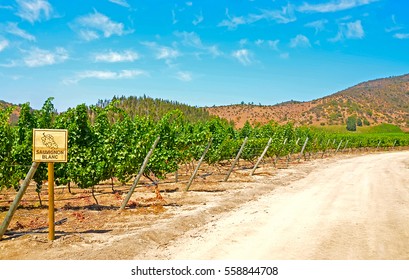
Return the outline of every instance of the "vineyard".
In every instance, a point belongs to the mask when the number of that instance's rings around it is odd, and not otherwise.
[[[402,133],[369,133],[363,134],[327,132],[306,127],[297,127],[291,124],[281,125],[272,122],[266,125],[253,126],[246,124],[242,129],[235,129],[233,125],[222,119],[188,121],[179,110],[170,111],[158,121],[148,117],[130,116],[114,102],[104,107],[80,105],[57,115],[50,98],[39,111],[32,111],[27,103],[22,106],[19,118],[16,122],[9,121],[12,108],[0,110],[0,221],[4,218],[22,181],[32,165],[33,128],[55,128],[68,130],[68,163],[55,163],[56,198],[55,202],[57,231],[59,246],[64,246],[73,242],[90,242],[96,235],[113,231],[108,237],[97,237],[101,239],[135,230],[142,235],[144,230],[167,219],[175,229],[173,233],[141,236],[142,240],[164,244],[180,233],[209,221],[209,217],[233,208],[278,186],[283,186],[308,174],[317,162],[331,160],[337,154],[351,155],[378,151],[406,149],[409,144],[409,135]],[[8,240],[29,235],[13,245],[6,243],[1,248],[25,249],[19,254],[12,253],[13,249],[1,250],[4,254],[0,258],[20,258],[34,247],[42,248],[44,240],[37,235],[47,231],[46,211],[47,187],[47,164],[40,164],[6,234]],[[198,214],[203,211],[210,215],[205,218]],[[52,139],[43,138],[49,145],[53,145]],[[122,207],[127,207],[128,211],[117,212]],[[179,220],[182,209],[185,216]],[[109,257],[118,258],[113,252]],[[89,234],[91,239],[84,239]]]
[[[255,168],[262,159],[287,159],[287,164],[292,158],[324,156],[326,152],[339,152],[347,149],[382,148],[389,148],[401,146],[409,146],[409,134],[370,134],[366,135],[338,134],[312,130],[306,127],[295,127],[291,124],[281,125],[273,123],[253,127],[248,124],[238,130],[223,119],[216,119],[195,122],[187,121],[179,110],[171,111],[157,122],[147,117],[131,117],[113,101],[105,107],[80,105],[61,114],[56,114],[50,97],[40,111],[32,111],[27,103],[22,105],[20,116],[16,124],[11,124],[9,118],[13,108],[3,109],[0,113],[0,189],[8,189],[13,187],[18,190],[20,181],[24,178],[32,162],[32,129],[37,128],[53,128],[68,129],[68,163],[55,165],[55,180],[57,185],[74,185],[82,189],[93,189],[99,182],[116,180],[125,185],[138,174],[146,156],[157,138],[160,139],[142,173],[154,185],[171,175],[177,177],[178,169],[194,167],[201,156],[205,165],[214,167],[221,172],[222,165],[234,168],[233,159],[241,159],[250,163]],[[33,178],[39,192],[47,178],[46,165],[40,165]]]

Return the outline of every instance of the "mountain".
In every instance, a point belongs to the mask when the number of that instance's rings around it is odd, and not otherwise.
[[[348,116],[355,116],[362,121],[364,125],[387,123],[397,125],[406,130],[409,130],[409,74],[400,76],[378,79],[361,83],[357,85],[328,96],[308,102],[301,102],[291,101],[271,106],[260,106],[243,104],[224,106],[216,106],[207,108],[209,113],[233,121],[237,127],[242,127],[247,120],[252,124],[263,124],[272,120],[280,123],[291,122],[302,125],[318,125],[323,126],[328,125],[345,124]]]

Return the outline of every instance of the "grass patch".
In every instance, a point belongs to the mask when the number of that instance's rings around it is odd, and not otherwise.
[[[382,124],[374,126],[369,126],[357,127],[357,131],[353,132],[349,131],[346,129],[346,125],[335,125],[329,126],[311,127],[319,131],[334,133],[359,134],[370,134],[391,133],[404,133],[401,129],[401,128],[395,125],[389,124]]]
[[[390,124],[381,124],[376,126],[370,127],[372,126],[362,127],[361,129],[363,133],[403,133],[403,132],[400,127]]]

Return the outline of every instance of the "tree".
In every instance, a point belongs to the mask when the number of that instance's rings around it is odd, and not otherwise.
[[[356,118],[355,116],[351,116],[349,117],[348,117],[347,121],[347,125],[346,129],[349,131],[356,131]]]

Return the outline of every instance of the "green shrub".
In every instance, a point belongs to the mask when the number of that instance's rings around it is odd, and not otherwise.
[[[347,125],[346,129],[349,131],[356,131],[356,126],[357,120],[356,122],[356,118],[357,117],[352,116],[348,117],[347,121]]]

